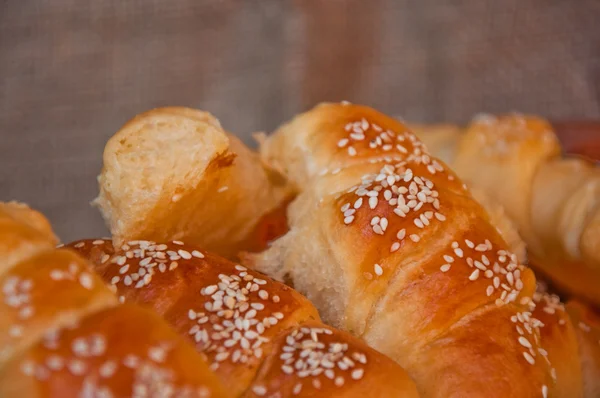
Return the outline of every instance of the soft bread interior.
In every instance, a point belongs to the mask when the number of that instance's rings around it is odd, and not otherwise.
[[[124,237],[137,235],[148,221],[145,215],[154,214],[160,219],[168,214],[172,204],[181,200],[185,191],[198,186],[204,173],[211,161],[224,154],[229,144],[229,140],[216,119],[205,112],[170,108],[150,111],[135,118],[110,139],[105,149],[103,171],[99,178],[100,188],[100,195],[94,202],[100,209],[117,241]]]

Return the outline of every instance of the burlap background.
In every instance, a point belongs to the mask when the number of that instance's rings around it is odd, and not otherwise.
[[[270,130],[293,114],[324,100],[347,100],[369,104],[407,119],[464,121],[480,110],[495,112],[514,110],[538,113],[554,118],[600,118],[600,2],[596,0],[485,0],[473,1],[427,0],[293,1],[109,0],[0,0],[0,200],[19,199],[45,211],[64,240],[105,232],[98,214],[87,203],[97,194],[96,180],[104,143],[130,116],[149,108],[164,105],[186,105],[209,110],[220,118],[224,126],[246,138],[251,131]]]

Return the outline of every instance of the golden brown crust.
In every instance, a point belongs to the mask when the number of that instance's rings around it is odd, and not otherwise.
[[[279,128],[277,132],[261,145],[261,154],[265,161],[283,171],[291,182],[304,189],[308,180],[318,176],[337,175],[341,170],[368,163],[385,163],[402,161],[417,148],[423,148],[422,143],[414,138],[400,122],[390,117],[381,114],[369,107],[357,105],[340,106],[332,103],[321,103],[309,112],[298,115],[291,121]],[[434,170],[442,167],[439,163],[428,158],[420,159],[424,166]],[[318,134],[322,131],[336,132],[328,135]],[[372,125],[368,120],[377,120]]]
[[[70,250],[54,249],[55,238],[46,220],[40,214],[25,207],[0,203],[0,246],[5,268],[0,277],[0,397],[14,397],[127,396],[187,396],[191,397],[228,396],[199,354],[155,315],[134,306],[119,306],[116,298],[82,258]],[[148,363],[146,356],[156,364]]]
[[[117,305],[117,301],[113,294],[106,288],[102,280],[91,270],[83,259],[68,250],[49,250],[23,261],[0,277],[3,299],[0,304],[0,363],[17,353],[22,352],[41,338],[42,334],[51,329],[61,328],[94,312]]]
[[[548,122],[540,118],[514,114],[496,117],[487,115],[474,119],[467,128],[459,144],[453,165],[458,175],[469,183],[481,188],[503,205],[511,218],[520,221],[520,232],[533,250],[537,250],[540,245],[531,225],[531,205],[533,197],[532,181],[540,165],[550,159],[559,155],[561,151],[560,145]]]
[[[22,355],[14,358],[0,375],[0,396],[54,397],[96,396],[115,397],[153,396],[176,397],[212,397],[227,396],[206,364],[189,346],[156,315],[133,305],[126,305],[96,313],[59,331],[48,331],[43,339]]]
[[[14,203],[0,203],[0,275],[9,270],[15,265],[24,260],[37,253],[52,249],[56,243],[56,238],[50,228],[48,223],[40,213],[30,210],[24,205],[19,204]]]
[[[289,210],[290,232],[275,242],[266,253],[251,258],[253,265],[280,278],[287,278],[319,308],[324,319],[365,338],[366,342],[401,364],[414,379],[423,396],[539,396],[553,391],[551,368],[539,339],[539,323],[532,318],[527,305],[536,288],[532,271],[519,264],[481,206],[476,203],[462,183],[442,162],[431,156],[417,138],[400,123],[367,107],[355,105],[323,104],[283,125],[262,147],[263,157],[280,165],[301,192]],[[528,323],[530,348],[522,346],[512,318]],[[344,182],[335,186],[337,191],[321,189],[324,180],[333,179],[333,168]],[[381,135],[380,127],[391,141],[387,149],[368,143]]]
[[[434,154],[444,154],[460,176],[503,207],[510,218],[517,226],[528,246],[532,267],[549,279],[564,292],[581,297],[594,304],[600,305],[600,292],[597,288],[600,278],[600,178],[597,165],[580,157],[560,157],[561,148],[550,124],[542,119],[530,116],[510,115],[496,117],[487,115],[475,119],[464,133],[451,135],[436,125],[419,126],[421,137],[436,143]],[[587,136],[595,127],[591,125],[571,123],[554,125],[563,137],[570,131],[580,131]],[[575,133],[569,137],[575,142],[579,138]],[[565,151],[573,154],[573,147],[568,146]]]
[[[251,397],[271,396],[277,393],[281,396],[313,397],[323,395],[330,397],[401,397],[406,398],[419,396],[414,384],[406,374],[397,364],[369,347],[363,342],[342,331],[326,326],[319,322],[311,321],[281,333],[273,343],[274,347],[263,363],[246,396]]]
[[[558,296],[547,293],[537,292],[533,297],[533,301],[536,305],[532,313],[533,316],[545,325],[540,328],[540,339],[548,354],[548,358],[553,365],[553,370],[551,374],[554,384],[553,393],[558,397],[583,397],[583,386],[582,369],[578,353],[578,345],[576,333],[576,329]]]
[[[31,209],[26,204],[15,202],[10,202],[6,203],[0,203],[0,217],[5,218],[7,217],[17,221],[39,232],[54,242],[57,240],[47,219],[40,213]]]
[[[600,396],[600,314],[595,310],[584,303],[576,300],[571,300],[566,304],[566,309],[575,328],[579,347],[579,356],[581,363],[582,372],[584,397],[588,398]]]
[[[105,147],[103,171],[99,178],[100,194],[96,201],[109,225],[116,243],[120,245],[126,240],[147,239],[162,241],[182,239],[233,259],[240,250],[248,250],[257,245],[251,234],[261,218],[284,202],[292,193],[280,175],[268,167],[237,138],[226,133],[215,118],[208,113],[186,108],[159,108],[137,116],[111,138]]]
[[[290,288],[246,268],[177,241],[161,244],[145,241],[127,242],[115,253],[109,241],[74,241],[69,246],[75,248],[88,255],[97,264],[96,269],[105,281],[116,287],[117,293],[123,300],[147,305],[164,317],[181,334],[193,341],[198,351],[203,353],[211,364],[211,368],[226,382],[234,395],[239,395],[245,390],[257,371],[263,356],[264,347],[279,331],[309,319],[319,319],[316,310],[305,298]]]
[[[90,259],[104,280],[116,287],[119,295],[125,300],[149,306],[167,319],[180,334],[190,339],[211,364],[211,368],[223,380],[234,395],[255,396],[270,396],[275,393],[284,396],[311,396],[318,393],[330,396],[355,397],[369,390],[381,392],[381,396],[417,396],[414,384],[399,366],[349,335],[320,324],[316,310],[308,300],[286,285],[274,281],[264,275],[182,243],[126,242],[116,253],[108,240],[82,240],[67,245]],[[328,373],[317,359],[326,353],[320,343],[313,340],[313,336],[328,334],[323,341],[331,349],[343,351],[360,349],[368,363],[362,366],[345,364],[342,355],[324,356],[336,359]],[[292,348],[288,344],[295,337],[306,339],[306,349],[300,362],[297,357],[292,365],[285,359]],[[339,346],[334,347],[328,333],[335,338]],[[380,382],[393,376],[394,382]],[[354,377],[349,369],[355,367]],[[330,379],[332,372],[338,375]]]

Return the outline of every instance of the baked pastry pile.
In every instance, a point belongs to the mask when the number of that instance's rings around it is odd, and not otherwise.
[[[161,108],[138,115],[111,138],[106,146],[97,205],[109,225],[112,239],[82,239],[55,249],[56,239],[43,215],[16,203],[0,205],[0,283],[4,295],[0,334],[0,396],[55,397],[233,397],[354,396],[446,397],[600,397],[600,315],[594,310],[597,246],[597,168],[560,159],[560,149],[549,125],[539,118],[516,116],[478,118],[466,131],[452,126],[408,126],[367,106],[326,103],[294,118],[269,136],[262,136],[258,154],[247,148],[209,113],[185,108]],[[539,285],[526,260],[530,258],[554,286],[564,286],[571,295],[566,305]],[[573,268],[573,262],[590,271],[584,276],[549,270]]]

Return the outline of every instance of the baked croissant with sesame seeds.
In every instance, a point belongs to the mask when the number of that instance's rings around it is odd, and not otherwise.
[[[600,314],[588,305],[575,299],[568,301],[566,305],[562,303],[558,296],[548,292],[538,284],[538,290],[533,297],[532,315],[543,324],[540,337],[548,349],[548,357],[552,363],[555,363],[554,377],[562,381],[559,385],[557,396],[582,396],[588,398],[600,396]]]
[[[264,160],[281,170],[300,191],[288,209],[289,233],[274,241],[266,252],[243,257],[249,266],[282,280],[288,280],[316,306],[325,321],[364,339],[366,343],[397,361],[411,375],[423,397],[538,397],[559,396],[575,375],[564,369],[562,381],[540,334],[542,323],[531,314],[535,284],[533,272],[518,261],[482,206],[475,201],[463,183],[443,162],[430,155],[421,141],[400,122],[365,106],[326,103],[298,116],[278,129],[260,148]],[[546,342],[552,346],[563,342],[558,338]]]
[[[478,188],[504,208],[507,214],[516,225],[527,246],[531,265],[565,293],[580,297],[596,306],[600,306],[600,212],[600,169],[592,161],[579,157],[561,157],[561,147],[551,125],[543,119],[532,116],[511,114],[501,116],[479,115],[465,128],[448,125],[413,125],[417,135],[421,137],[434,154],[440,154],[468,184]]]
[[[324,396],[331,397],[418,397],[416,387],[400,366],[352,336],[321,323],[317,311],[307,299],[289,287],[255,271],[178,241],[159,243],[147,241],[130,241],[115,249],[110,240],[78,240],[67,245],[89,259],[97,272],[117,293],[122,301],[142,304],[152,309],[167,320],[182,335],[189,339],[210,363],[210,367],[226,385],[233,396],[304,397]]]
[[[236,137],[225,132],[217,119],[208,113],[183,107],[166,107],[152,110],[138,115],[122,127],[107,143],[104,151],[102,171],[98,179],[100,192],[94,203],[100,210],[109,227],[116,244],[121,245],[125,240],[150,239],[161,241],[181,239],[233,259],[240,250],[262,250],[268,241],[279,234],[278,224],[269,223],[269,216],[279,211],[292,194],[291,188],[277,172],[263,163],[257,154],[251,151]]]
[[[132,304],[119,305],[117,298],[82,258],[70,250],[54,248],[56,239],[44,217],[23,205],[0,203],[0,283],[2,299],[0,303],[0,397],[19,397],[35,398],[100,397],[230,397],[199,354],[157,315],[151,311]]]

